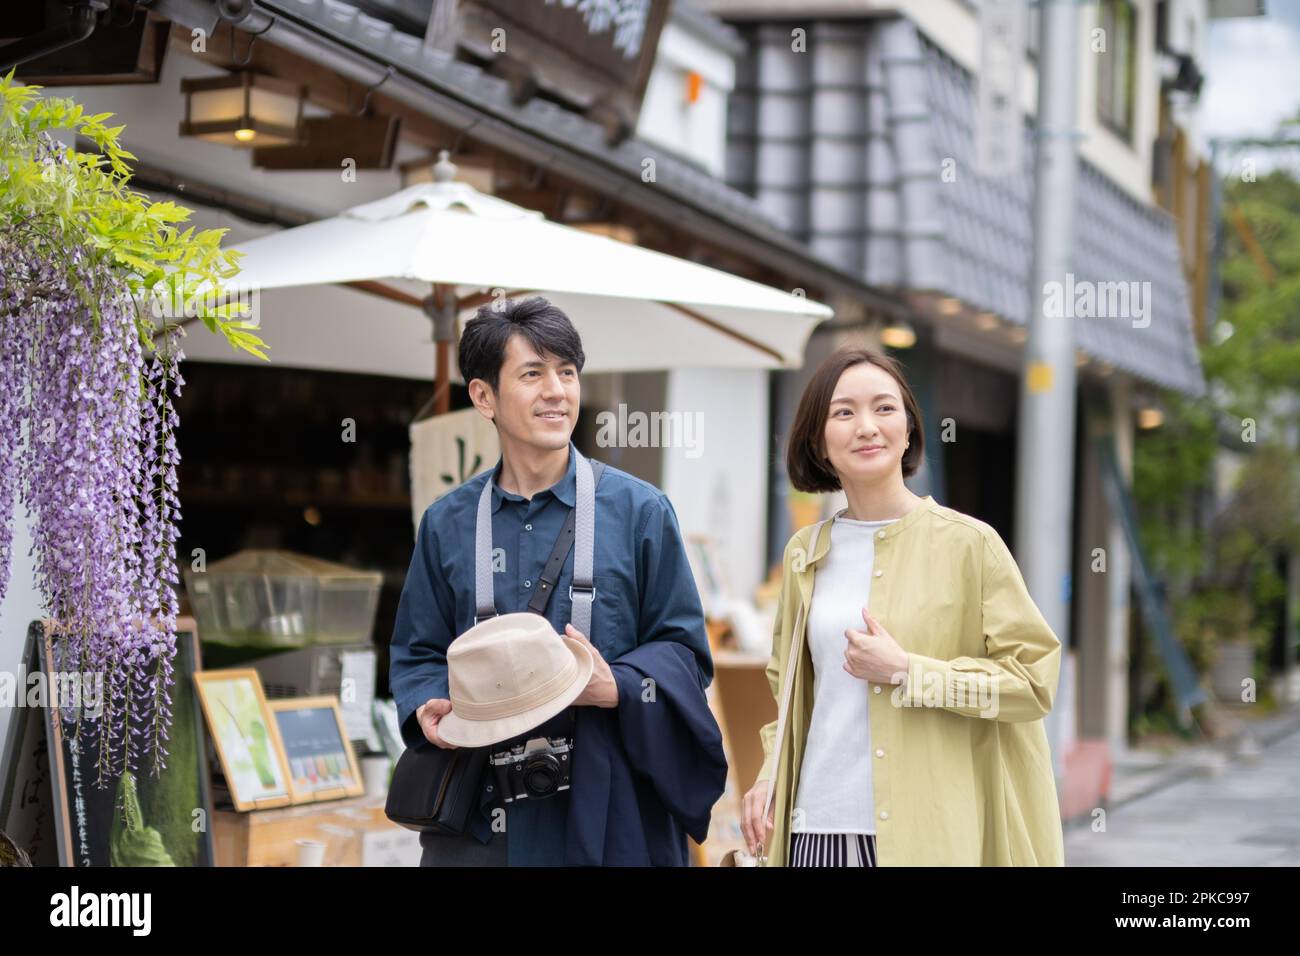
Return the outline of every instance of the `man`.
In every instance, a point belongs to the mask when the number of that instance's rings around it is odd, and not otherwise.
[[[712,664],[701,606],[673,509],[662,492],[641,480],[607,465],[596,487],[592,634],[580,634],[570,623],[574,554],[569,551],[545,613],[555,630],[587,645],[596,663],[588,684],[569,709],[525,735],[492,748],[492,754],[537,737],[572,738],[574,749],[570,788],[541,799],[516,800],[502,808],[490,773],[465,836],[422,833],[423,865],[686,864],[686,834],[703,840],[711,807],[723,789],[726,767],[720,735],[703,694],[712,677]],[[423,515],[397,615],[391,648],[390,682],[407,746],[425,739],[443,748],[438,723],[450,710],[446,652],[451,641],[475,624],[475,525],[478,502],[486,482],[492,481],[493,588],[498,614],[525,610],[575,498],[577,457],[570,439],[580,411],[580,373],[585,361],[580,336],[564,313],[542,297],[484,306],[462,331],[458,361],[475,408],[497,426],[501,462],[436,501]]]

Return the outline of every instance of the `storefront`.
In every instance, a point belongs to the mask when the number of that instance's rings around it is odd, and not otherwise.
[[[655,4],[646,27],[665,53],[658,66],[651,48],[599,103],[576,103],[612,36],[585,35],[576,53],[519,22],[515,36],[532,36],[533,79],[517,74],[515,60],[488,64],[470,17],[457,56],[424,42],[414,26],[380,9],[325,2],[261,3],[240,10],[199,0],[158,0],[147,9],[120,2],[119,17],[147,20],[154,69],[125,83],[63,77],[60,90],[90,110],[115,112],[137,157],[133,187],[192,208],[195,228],[226,228],[226,247],[330,216],[428,179],[436,150],[449,149],[462,179],[489,195],[544,213],[551,220],[709,266],[833,307],[900,313],[901,303],[790,239],[753,199],[719,180],[735,35],[688,5],[665,19],[667,4]],[[236,352],[191,322],[180,411],[182,531],[177,552],[181,570],[200,571],[252,552],[283,552],[376,575],[375,609],[367,640],[300,652],[290,661],[268,663],[269,647],[205,644],[191,667],[256,666],[265,698],[339,695],[349,738],[360,754],[384,752],[383,730],[367,733],[364,709],[387,694],[387,641],[411,551],[410,424],[435,398],[436,351],[429,319],[410,304],[411,289],[360,284],[265,291],[255,302],[271,362]],[[797,365],[802,356],[758,349],[743,360],[711,361],[670,336],[660,358],[617,365],[593,351],[584,389],[578,447],[665,489],[719,589],[715,596],[745,601],[765,575],[765,508],[770,439],[768,368]],[[262,78],[323,135],[309,145],[244,148],[202,136],[202,86],[249,74]],[[720,693],[736,697],[738,762],[750,773],[761,717],[772,705],[761,670],[767,655],[750,650],[730,659],[736,677],[719,676]],[[292,839],[259,851],[253,818],[231,807],[215,846],[222,862],[294,862]],[[631,416],[658,414],[697,416],[703,442],[661,442],[629,426]],[[261,804],[292,830],[312,806]],[[30,652],[6,616],[6,649],[16,659]],[[469,405],[453,369],[447,383],[452,411]],[[347,861],[361,862],[361,823],[347,837]],[[559,68],[571,55],[591,68],[574,76]],[[204,617],[192,594],[185,593],[182,615]],[[403,853],[380,841],[367,860]],[[60,854],[79,856],[61,831]],[[340,862],[342,850],[331,843],[327,862]],[[618,438],[601,440],[602,421]],[[329,825],[347,830],[346,814]]]

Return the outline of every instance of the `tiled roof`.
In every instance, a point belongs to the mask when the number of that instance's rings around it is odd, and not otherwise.
[[[1088,354],[1156,384],[1194,395],[1203,394],[1204,386],[1174,222],[1164,211],[1138,201],[1086,161],[1081,159],[1077,182],[1072,269],[1076,283],[1150,282],[1146,318],[1075,318],[1076,344]],[[1032,255],[1031,202],[1035,141],[1027,128],[1024,153],[1025,175],[989,179],[964,173],[973,154],[974,87],[972,77],[931,44],[924,43],[933,157],[958,157],[963,174],[956,183],[936,183],[949,293],[1024,325],[1028,308]]]
[[[973,174],[975,79],[901,17],[873,21],[812,23],[806,53],[792,53],[788,24],[745,24],[740,30],[751,42],[751,53],[739,64],[730,120],[728,179],[750,192],[797,237],[817,253],[879,287],[940,292],[1023,326],[1031,300],[1033,139],[1026,124],[1023,175],[987,178]],[[1131,318],[1075,319],[1076,343],[1086,353],[1152,383],[1196,395],[1205,391],[1173,221],[1168,215],[1131,197],[1094,167],[1081,160],[1078,179],[1072,271],[1077,282],[1150,282],[1149,325],[1138,329]],[[943,159],[955,159],[956,181],[940,177]]]
[[[689,229],[701,218],[743,234],[770,250],[767,259],[792,276],[806,275],[808,284],[871,301],[884,310],[900,311],[899,301],[868,286],[858,272],[842,270],[816,255],[781,228],[754,198],[658,147],[633,137],[614,147],[606,144],[602,126],[540,97],[516,104],[505,81],[439,50],[425,49],[422,38],[340,0],[258,0],[258,9],[320,37],[329,39],[380,65],[389,65],[434,91],[505,122],[529,136],[557,159],[557,169],[568,156],[596,162],[628,184],[620,194],[632,201],[634,190],[647,188],[642,179],[644,159],[654,157],[656,177],[653,187],[659,196],[679,204],[672,218]],[[210,0],[155,0],[151,9],[187,25],[211,28],[216,13]],[[683,25],[699,34],[706,13],[694,8]],[[718,22],[715,30],[735,43],[734,31]],[[268,42],[276,43],[274,30],[269,31]],[[244,27],[256,34],[261,25]]]

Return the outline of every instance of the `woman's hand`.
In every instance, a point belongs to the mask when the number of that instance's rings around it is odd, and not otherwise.
[[[862,615],[867,631],[851,629],[845,630],[846,642],[844,670],[853,676],[866,681],[881,683],[901,683],[905,678],[909,662],[908,654],[879,622],[863,606]]]
[[[745,795],[742,802],[741,826],[748,851],[751,855],[757,854],[759,842],[766,848],[769,843],[769,838],[774,827],[774,819],[775,805],[769,811],[765,822],[762,817],[771,783],[769,779],[759,779]]]

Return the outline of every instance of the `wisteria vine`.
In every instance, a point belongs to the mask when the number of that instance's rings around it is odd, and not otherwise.
[[[83,706],[62,711],[70,734],[95,740],[97,786],[104,787],[126,770],[159,774],[165,768],[170,724],[177,613],[175,545],[181,513],[177,482],[177,416],[173,402],[182,387],[180,329],[170,325],[153,343],[142,338],[137,320],[139,304],[125,289],[118,270],[102,250],[65,246],[33,221],[0,233],[0,516],[0,602],[9,584],[15,502],[30,514],[37,581],[56,627],[53,670],[103,679],[95,712]]]

